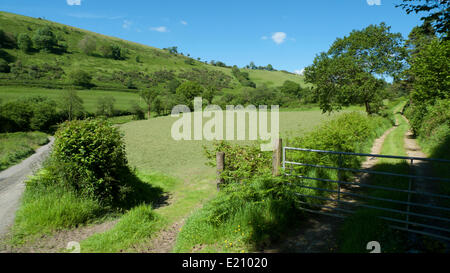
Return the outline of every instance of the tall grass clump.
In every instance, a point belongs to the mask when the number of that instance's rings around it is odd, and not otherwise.
[[[134,250],[129,248],[138,243],[142,243],[146,241],[150,238],[149,234],[153,234],[164,226],[165,223],[163,219],[152,210],[151,206],[142,204],[133,208],[125,214],[113,228],[103,233],[95,234],[82,242],[81,247],[82,252],[96,252],[107,253],[125,251],[132,251]]]

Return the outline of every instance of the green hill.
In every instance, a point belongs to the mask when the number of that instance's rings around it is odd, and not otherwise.
[[[177,77],[194,69],[212,71],[219,71],[230,77],[228,91],[240,90],[242,86],[232,74],[230,67],[219,67],[204,63],[179,54],[174,54],[166,50],[161,49],[95,33],[42,19],[23,16],[5,12],[0,12],[0,28],[5,33],[6,37],[13,37],[17,40],[20,34],[25,33],[32,39],[38,29],[48,26],[54,34],[58,42],[58,46],[64,49],[51,52],[46,52],[34,49],[27,53],[14,46],[0,49],[0,57],[6,60],[13,71],[9,73],[0,73],[0,85],[31,86],[47,88],[63,88],[73,85],[69,75],[72,71],[81,70],[88,72],[92,77],[93,90],[130,91],[136,89],[146,88],[153,73],[161,70],[170,71]],[[282,85],[285,80],[289,80],[303,84],[302,78],[294,74],[278,71],[266,71],[248,70],[250,79],[258,85],[265,85],[273,87]],[[113,44],[122,48],[126,59],[120,60],[104,57],[101,49]],[[86,37],[95,43],[95,50],[89,54],[83,53],[80,47],[80,41]]]

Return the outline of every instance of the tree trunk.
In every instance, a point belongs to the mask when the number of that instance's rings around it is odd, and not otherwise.
[[[371,115],[369,114],[371,114],[371,110],[370,105],[368,101],[365,101],[365,106],[367,114]]]
[[[149,105],[148,110],[148,119],[150,119],[151,114],[150,107]]]

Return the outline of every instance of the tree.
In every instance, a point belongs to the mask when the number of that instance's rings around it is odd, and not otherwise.
[[[413,87],[414,85],[414,90],[412,93],[412,99],[417,102],[424,103],[432,103],[436,99],[443,99],[450,98],[450,82],[448,78],[450,74],[450,66],[448,61],[450,58],[450,40],[440,42],[438,39],[435,39],[423,48],[415,57],[410,70],[414,78]]]
[[[184,103],[190,107],[192,108],[194,98],[197,96],[202,95],[204,91],[204,89],[199,83],[190,81],[187,81],[183,83],[176,89],[176,93],[182,101]]]
[[[105,58],[111,58],[117,60],[122,60],[126,59],[126,50],[116,44],[111,44],[109,45],[104,45],[100,47],[100,51]]]
[[[168,53],[174,54],[178,54],[178,48],[177,46],[173,46],[166,49],[170,52]]]
[[[80,50],[84,53],[88,55],[91,55],[96,49],[96,43],[94,39],[90,36],[86,36],[81,40],[79,41],[78,46]]]
[[[154,99],[152,104],[153,106],[154,111],[156,112],[158,116],[160,116],[162,112],[163,108],[162,104],[162,100],[161,100],[160,96],[156,96]]]
[[[122,49],[119,45],[115,44],[114,44],[112,45],[111,46],[111,57],[116,60],[121,60],[125,59],[125,53],[124,49]]]
[[[69,76],[73,85],[79,86],[83,87],[88,88],[92,87],[92,82],[91,84],[92,77],[90,74],[82,70],[78,69],[73,71],[69,74]]]
[[[110,58],[112,54],[112,50],[110,45],[102,45],[99,49],[100,53],[101,51],[102,56],[106,58]]]
[[[97,114],[100,115],[109,117],[114,115],[114,108],[115,98],[111,96],[106,96],[102,97],[97,100]]]
[[[36,48],[43,51],[50,52],[54,50],[54,49],[57,45],[57,40],[54,34],[50,28],[50,27],[47,26],[37,29],[33,37],[33,41]]]
[[[77,94],[78,93],[74,90],[64,90],[59,102],[61,110],[62,108],[68,117],[69,122],[70,121],[81,113],[84,112],[83,101]]]
[[[288,80],[286,80],[280,88],[281,92],[287,94],[295,96],[297,98],[301,98],[302,94],[302,89],[300,85],[292,81]]]
[[[22,33],[18,35],[18,48],[22,50],[23,52],[27,52],[31,51],[32,47],[32,41],[30,37],[25,33]]]
[[[403,0],[403,4],[396,5],[396,7],[400,7],[405,10],[408,15],[413,12],[418,13],[428,13],[424,16],[420,18],[425,23],[430,23],[435,29],[437,33],[442,35],[444,39],[449,39],[448,35],[450,31],[450,1],[448,0]],[[413,2],[422,2],[420,3],[411,3]]]
[[[11,48],[11,49],[16,47],[16,41],[15,37],[12,33],[8,32],[6,32],[0,29],[0,48]]]
[[[268,64],[266,68],[268,71],[273,71],[274,69],[272,65],[270,64]]]
[[[148,88],[150,89],[141,90],[139,94],[142,99],[143,99],[147,106],[147,111],[148,119],[152,118],[151,117],[151,109],[153,102],[153,100],[157,97],[159,92],[158,91],[156,88]]]
[[[324,112],[329,112],[351,103],[361,103],[365,105],[368,114],[376,112],[382,96],[384,81],[380,79],[386,76],[397,78],[405,67],[406,50],[403,46],[403,40],[400,33],[391,33],[389,27],[382,23],[378,25],[371,25],[362,30],[353,30],[348,37],[338,38],[332,45],[327,53],[322,53],[316,57],[313,64],[305,69],[305,81],[315,84],[314,91],[321,107]]]
[[[256,69],[256,66],[254,62],[252,60],[249,65],[250,69]]]
[[[0,73],[9,73],[10,71],[10,67],[7,62],[3,59],[0,59]]]

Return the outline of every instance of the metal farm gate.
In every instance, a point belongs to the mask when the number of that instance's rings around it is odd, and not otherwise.
[[[450,168],[450,160],[401,156],[396,156],[330,151],[288,147],[282,147],[282,167],[286,176],[290,176],[293,182],[291,184],[298,188],[297,194],[300,198],[300,209],[309,212],[344,218],[354,213],[359,208],[367,209],[375,212],[375,216],[384,220],[391,228],[432,237],[442,240],[450,241],[450,195],[442,194],[442,186],[447,186],[450,190],[450,178],[433,177],[417,173],[418,164],[438,164],[443,168]],[[403,169],[407,169],[407,173],[386,171],[378,168],[355,169],[342,164],[344,156],[351,160],[356,160],[360,157],[367,157],[372,159],[385,158],[382,164],[388,159],[387,165],[392,164],[396,160],[401,160],[397,164],[403,164]],[[387,186],[382,183],[372,183],[365,180],[372,180],[375,176],[382,177],[377,181],[388,180],[393,181],[395,186]],[[335,166],[317,164],[319,157],[333,158],[332,162],[336,162]],[[297,154],[297,159],[302,158],[304,162],[295,162],[296,153],[312,153],[301,155]],[[327,177],[326,172],[335,172],[333,178]],[[397,198],[386,198],[383,192]],[[355,180],[355,174],[360,174]],[[312,162],[306,162],[309,158]]]

